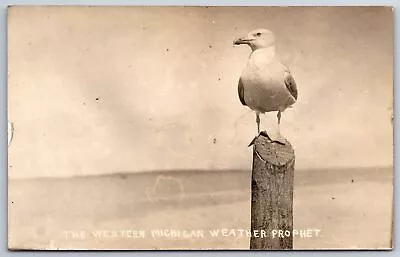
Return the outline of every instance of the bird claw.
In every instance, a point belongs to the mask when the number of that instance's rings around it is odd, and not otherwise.
[[[254,137],[252,141],[249,143],[248,147],[252,146],[255,142],[255,140],[259,137],[257,136],[255,137]]]
[[[282,145],[286,145],[284,138],[283,140],[279,139],[275,140],[272,140],[273,143],[277,143]]]
[[[253,138],[253,140],[249,143],[248,147],[253,146],[255,142],[258,137],[261,136],[267,137],[271,142],[276,143],[283,145],[286,145],[286,139],[279,134],[276,139],[271,138],[268,134],[267,131],[261,131],[257,136]]]
[[[282,135],[278,134],[278,136],[272,140],[272,142],[277,143],[282,145],[286,145],[286,140]]]
[[[249,143],[248,147],[252,146],[255,142],[258,137],[262,136],[266,137],[270,140],[272,141],[270,137],[266,131],[263,131],[259,132],[259,134],[253,138],[253,140]]]
[[[262,131],[259,133],[259,137],[260,135],[266,137],[272,141],[270,136],[268,135],[267,131]]]

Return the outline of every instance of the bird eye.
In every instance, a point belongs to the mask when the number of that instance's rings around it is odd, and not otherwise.
[[[260,37],[261,36],[261,32],[257,32],[259,33],[256,33],[256,36]]]

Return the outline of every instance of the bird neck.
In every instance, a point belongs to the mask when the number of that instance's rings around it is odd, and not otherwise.
[[[275,46],[268,46],[270,47],[260,48],[253,50],[250,56],[250,58],[255,64],[260,63],[267,63],[272,60],[276,57],[276,50]]]

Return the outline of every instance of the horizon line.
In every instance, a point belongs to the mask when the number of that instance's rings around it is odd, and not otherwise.
[[[120,170],[115,172],[95,174],[81,174],[69,176],[48,176],[28,177],[10,178],[9,174],[7,174],[7,181],[14,180],[24,180],[47,179],[60,179],[83,178],[103,177],[112,176],[127,176],[136,175],[164,173],[173,173],[196,172],[222,172],[226,171],[235,172],[243,172],[247,171],[251,172],[251,169],[242,169],[238,168],[226,169],[192,169],[194,168],[187,169],[183,169],[161,169],[145,170],[147,169],[139,170]],[[354,167],[350,166],[338,167],[311,168],[303,168],[295,169],[295,172],[303,172],[307,170],[324,170],[330,170],[334,169],[339,170],[362,169],[372,170],[375,169],[393,169],[392,171],[394,172],[394,165],[389,166],[362,166]]]

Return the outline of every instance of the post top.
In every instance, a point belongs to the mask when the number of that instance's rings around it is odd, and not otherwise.
[[[276,166],[285,166],[290,162],[294,160],[295,156],[294,150],[291,145],[289,141],[285,138],[285,145],[277,142],[273,142],[267,135],[260,134],[254,141],[254,150],[264,161]]]

